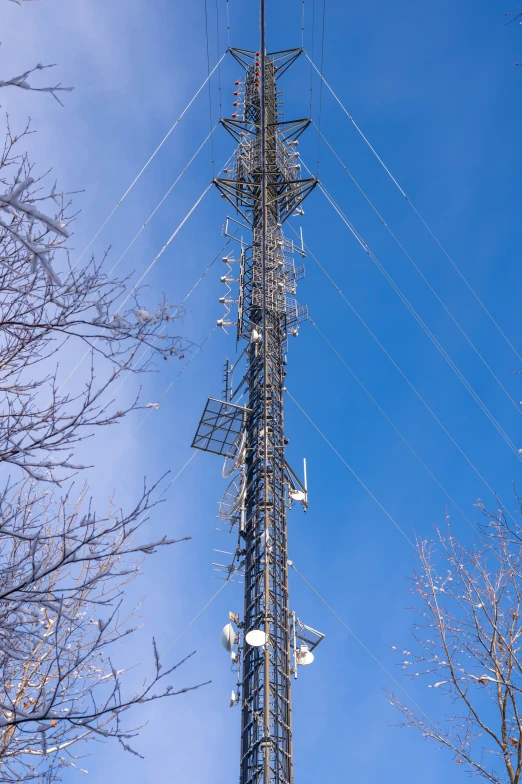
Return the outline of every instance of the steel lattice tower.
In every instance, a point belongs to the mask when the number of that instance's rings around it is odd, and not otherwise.
[[[245,70],[237,113],[222,123],[238,142],[234,167],[227,178],[213,180],[218,188],[239,212],[239,220],[229,219],[251,233],[251,244],[246,247],[242,241],[238,278],[230,274],[222,278],[230,290],[236,280],[238,284],[238,298],[222,297],[229,315],[232,302],[239,304],[237,321],[222,319],[217,323],[225,328],[237,325],[238,341],[245,341],[246,371],[236,391],[230,382],[227,364],[225,400],[209,399],[192,446],[224,455],[238,473],[221,517],[238,526],[239,542],[234,561],[244,570],[244,619],[239,625],[246,636],[251,629],[264,631],[266,643],[260,646],[244,644],[241,650],[240,701],[242,706],[240,784],[293,784],[291,677],[296,668],[295,621],[291,622],[288,587],[287,508],[292,498],[306,502],[306,488],[289,467],[285,459],[284,396],[286,339],[307,316],[307,310],[293,299],[297,281],[304,273],[303,265],[296,267],[292,256],[304,254],[301,247],[284,237],[282,226],[316,184],[316,179],[300,179],[296,140],[311,120],[284,121],[280,118],[278,79],[301,53],[300,48],[267,54],[265,43],[265,3],[261,0],[259,52],[231,49],[232,54]],[[240,390],[247,393],[247,406],[240,406],[232,401]],[[313,647],[319,640],[300,636]],[[234,260],[226,256],[229,270]]]

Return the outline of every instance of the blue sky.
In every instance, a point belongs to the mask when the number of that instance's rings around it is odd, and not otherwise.
[[[520,319],[521,70],[511,64],[522,56],[520,27],[503,25],[506,5],[488,0],[437,3],[327,0],[323,73],[520,354]],[[207,72],[204,1],[42,0],[19,7],[4,2],[0,10],[2,79],[39,62],[57,62],[56,78],[75,87],[62,108],[45,95],[1,91],[2,106],[18,124],[31,114],[36,133],[29,148],[41,169],[51,167],[63,188],[82,191],[74,245],[79,255],[204,79]],[[424,683],[407,681],[389,646],[410,647],[408,578],[414,567],[412,547],[288,399],[289,460],[297,467],[308,457],[311,508],[305,516],[297,508],[290,516],[290,558],[379,660],[433,719],[445,716],[442,696]],[[412,732],[389,726],[399,721],[381,691],[391,683],[385,674],[295,575],[291,585],[292,606],[302,620],[327,634],[312,667],[302,671],[294,690],[295,778],[301,784],[340,775],[376,784],[385,770],[389,782],[459,782],[465,774],[450,756]],[[485,480],[506,503],[512,503],[512,481],[521,478],[521,464],[318,190],[307,201],[302,225],[305,241]],[[229,585],[167,656],[166,664],[197,650],[175,682],[179,686],[212,679],[204,689],[149,708],[137,748],[146,758],[140,761],[115,746],[93,745],[83,764],[97,782],[191,781],[224,784],[238,775],[239,711],[227,708],[234,679],[218,639],[228,611],[242,608],[240,586]],[[432,536],[448,510],[456,533],[469,540],[470,528],[310,324],[289,347],[288,388],[407,536]],[[216,504],[226,486],[217,457],[197,455],[149,522],[151,534],[192,535],[192,541],[154,557],[129,598],[145,597],[142,614],[149,621],[120,656],[122,662],[140,664],[140,675],[151,666],[150,637],[165,650],[218,588],[211,569],[212,548],[230,549],[231,541],[215,531]],[[464,513],[473,521],[475,499],[496,506],[488,490],[310,257],[298,294],[311,316]],[[513,399],[522,401],[519,361],[327,91],[323,89],[321,127],[326,136]],[[234,351],[234,340],[217,331],[134,436],[140,414],[100,440],[89,482],[100,500],[115,488],[121,502],[131,498],[144,473],[151,478],[184,465],[206,396],[221,394],[221,362]],[[319,176],[517,448],[522,446],[520,415],[327,149],[320,146]],[[115,261],[210,130],[208,93],[204,90],[92,247],[97,255],[109,246]],[[164,290],[173,303],[181,300],[221,248],[226,205],[212,190],[147,278],[152,303]],[[121,270],[138,278],[212,178],[211,147],[206,147],[122,262]],[[221,315],[221,263],[216,263],[189,301],[182,333],[199,344]],[[301,45],[301,0],[269,1],[269,49]],[[284,79],[285,118],[308,115],[311,70],[303,58]],[[232,46],[257,48],[257,2],[229,0]],[[157,399],[180,370],[177,359],[142,382],[144,402]],[[220,73],[223,114],[231,113],[233,83],[242,71],[226,59]],[[214,156],[218,170],[234,147],[222,130],[215,137]],[[300,147],[303,159],[315,168],[318,136],[312,127]],[[211,63],[217,61],[216,4],[209,1]],[[305,0],[305,47],[312,52],[312,0]],[[221,50],[226,43],[226,2],[218,0]],[[321,0],[316,0],[315,55],[320,58]],[[212,81],[213,115],[218,119],[220,96],[218,76]],[[319,82],[313,81],[312,114],[319,118]],[[130,399],[138,384],[131,379],[122,391]]]

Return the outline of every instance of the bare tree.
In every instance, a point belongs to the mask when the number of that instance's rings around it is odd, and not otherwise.
[[[61,480],[64,470],[71,472],[80,467],[72,461],[73,447],[92,432],[93,428],[114,424],[136,406],[136,402],[126,409],[115,408],[111,395],[127,372],[142,372],[151,368],[152,357],[168,358],[177,355],[186,345],[179,336],[169,334],[168,330],[181,314],[180,308],[170,308],[165,301],[152,310],[147,310],[141,301],[142,291],[128,290],[128,282],[105,277],[102,264],[91,259],[78,267],[72,266],[67,245],[72,218],[68,198],[54,188],[46,189],[23,153],[16,153],[28,128],[16,137],[8,126],[5,147],[0,159],[0,284],[2,292],[0,307],[0,398],[3,404],[0,414],[0,462],[19,467],[34,478]],[[87,373],[82,388],[73,395],[58,373],[57,361],[67,347],[77,355],[88,354]],[[55,208],[52,217],[44,212],[47,205]],[[95,372],[101,368],[103,372],[98,380]]]
[[[421,569],[414,577],[412,590],[420,602],[414,609],[418,618],[414,625],[415,651],[402,651],[404,669],[443,695],[452,707],[445,726],[431,720],[426,714],[413,710],[391,694],[392,703],[404,714],[406,725],[417,727],[425,738],[432,738],[452,751],[457,763],[490,782],[518,784],[522,774],[522,505],[519,498],[516,516],[501,509],[494,513],[487,513],[481,501],[476,504],[489,521],[480,528],[482,536],[469,545],[459,542],[448,528],[445,532],[439,531],[437,542],[419,541],[417,549]]]
[[[22,148],[29,126],[14,134],[7,121],[6,140],[0,160],[0,470],[0,585],[0,781],[58,781],[65,767],[77,765],[79,741],[114,738],[129,752],[137,728],[122,717],[132,707],[198,687],[176,688],[171,678],[180,663],[163,672],[154,642],[152,676],[134,687],[112,661],[110,648],[137,627],[133,609],[124,606],[125,585],[140,572],[141,559],[176,540],[138,541],[140,528],[160,499],[159,486],[145,487],[133,508],[123,511],[112,498],[103,514],[96,513],[86,487],[75,491],[74,478],[84,467],[75,456],[82,442],[141,407],[138,395],[126,406],[118,405],[119,389],[129,373],[139,374],[154,368],[154,359],[168,360],[186,349],[187,343],[171,330],[182,314],[180,307],[170,307],[164,298],[155,308],[146,308],[144,289],[136,290],[129,281],[105,275],[103,261],[71,262],[70,245],[74,217],[70,197],[47,183],[50,176],[38,174]],[[73,357],[73,367],[69,375],[61,369]]]
[[[80,740],[116,738],[126,750],[133,751],[129,743],[137,729],[122,722],[122,716],[130,707],[197,688],[173,688],[172,677],[180,663],[162,672],[156,645],[152,643],[155,663],[152,678],[124,692],[124,671],[117,670],[111,659],[111,647],[135,629],[136,621],[123,607],[125,584],[138,573],[142,554],[150,554],[159,546],[173,544],[173,540],[137,543],[133,540],[153,503],[151,490],[146,490],[138,504],[125,514],[111,504],[105,516],[98,517],[87,500],[85,488],[76,499],[67,494],[59,497],[28,479],[18,487],[5,490],[0,500],[0,781],[59,781],[64,768],[75,765],[75,746]]]

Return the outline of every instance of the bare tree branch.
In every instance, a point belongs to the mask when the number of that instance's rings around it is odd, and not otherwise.
[[[105,517],[96,516],[84,488],[75,500],[70,492],[61,498],[26,479],[20,487],[6,490],[0,499],[0,724],[0,781],[26,781],[46,775],[65,764],[61,755],[77,741],[98,737],[128,740],[136,735],[136,729],[121,726],[121,715],[133,706],[184,693],[200,686],[176,689],[168,681],[183,661],[163,672],[154,642],[155,675],[132,692],[123,694],[124,671],[114,669],[109,648],[133,631],[133,613],[123,614],[124,586],[140,572],[143,551],[149,553],[175,542],[166,538],[153,542],[135,541],[148,513],[156,505],[153,496],[156,488],[146,488],[139,503],[127,514],[111,505]]]
[[[425,737],[433,739],[453,752],[457,763],[465,765],[469,771],[494,784],[519,784],[522,773],[522,619],[522,505],[518,497],[517,517],[507,517],[503,509],[488,513],[480,499],[476,505],[482,512],[487,522],[482,525],[483,539],[468,545],[462,544],[453,536],[450,528],[438,532],[437,542],[418,541],[417,547],[420,569],[413,579],[413,592],[421,602],[414,610],[418,618],[413,627],[415,651],[400,651],[404,657],[403,668],[414,677],[428,681],[428,688],[437,689],[454,707],[445,727],[433,724],[427,718],[412,711],[392,694],[391,701],[405,716],[405,725],[417,727]]]
[[[48,68],[55,67],[56,64],[46,65],[45,66],[39,63],[34,68],[30,69],[19,75],[6,80],[0,80],[0,88],[5,87],[14,87],[30,91],[46,92],[49,93],[63,106],[57,94],[58,92],[71,91],[75,88],[71,87],[64,87],[59,83],[54,86],[35,87],[27,81],[28,77],[35,72],[43,70]],[[17,2],[17,0],[12,1]]]
[[[165,360],[181,356],[189,344],[173,331],[183,313],[164,299],[153,308],[146,303],[147,289],[134,290],[129,281],[105,276],[102,263],[92,258],[80,266],[72,265],[69,246],[75,217],[69,195],[47,184],[48,175],[38,175],[21,147],[30,127],[13,134],[7,119],[6,140],[0,155],[0,452],[0,469],[6,469],[0,492],[0,782],[59,781],[65,766],[77,767],[80,744],[97,739],[116,739],[124,750],[139,755],[132,745],[139,729],[126,718],[130,709],[163,698],[179,696],[202,685],[176,686],[178,664],[164,670],[154,641],[151,659],[152,675],[136,687],[130,684],[128,674],[113,663],[111,647],[137,629],[136,608],[126,608],[125,586],[140,573],[143,559],[163,547],[183,541],[165,537],[142,541],[140,528],[159,501],[158,486],[144,487],[134,507],[123,511],[112,498],[105,513],[96,512],[86,486],[78,493],[70,479],[85,467],[74,456],[83,441],[140,407],[138,394],[127,406],[118,405],[118,391],[125,377],[154,369],[154,358]],[[69,376],[60,369],[68,355],[75,358],[74,393],[68,389]]]
[[[68,195],[44,186],[44,180],[36,176],[25,155],[16,151],[29,128],[14,136],[8,124],[4,151],[0,156],[0,287],[2,291],[0,316],[0,462],[24,470],[31,478],[58,482],[79,468],[73,457],[74,447],[98,427],[112,425],[139,404],[137,400],[124,410],[115,407],[112,395],[128,372],[138,373],[151,369],[153,357],[166,359],[179,355],[189,345],[169,330],[182,314],[182,308],[169,306],[165,299],[153,309],[148,309],[143,302],[146,290],[129,290],[129,281],[105,277],[102,263],[92,259],[78,268],[71,264],[67,243],[74,219]],[[65,347],[90,356],[82,390],[73,394],[65,389],[58,362]]]
[[[506,26],[518,20],[522,20],[522,11],[518,11],[514,12],[507,12],[503,15],[511,18],[506,22]],[[521,63],[515,62],[514,65],[518,66],[522,65]],[[522,21],[519,21],[519,24],[522,24]]]

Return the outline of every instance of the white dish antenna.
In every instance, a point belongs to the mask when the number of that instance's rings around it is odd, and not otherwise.
[[[265,645],[267,637],[264,631],[260,630],[251,630],[245,635],[245,640],[247,644],[253,647],[261,647]]]
[[[297,661],[298,665],[306,666],[312,664],[315,658],[313,653],[309,650],[308,646],[303,645],[298,649],[297,654]]]
[[[226,455],[223,466],[222,473],[223,477],[226,478],[230,476],[235,470],[238,470],[244,461],[245,451],[246,432],[242,431],[236,438]]]
[[[306,496],[306,493],[302,491],[296,490],[294,490],[290,492],[290,496],[292,500],[300,502],[301,501],[305,500]]]
[[[232,707],[236,704],[237,700],[237,699],[236,695],[234,691],[231,692],[230,703],[230,707]]]
[[[230,653],[236,641],[236,633],[231,623],[229,623],[223,628],[221,636],[221,641],[224,648]]]

